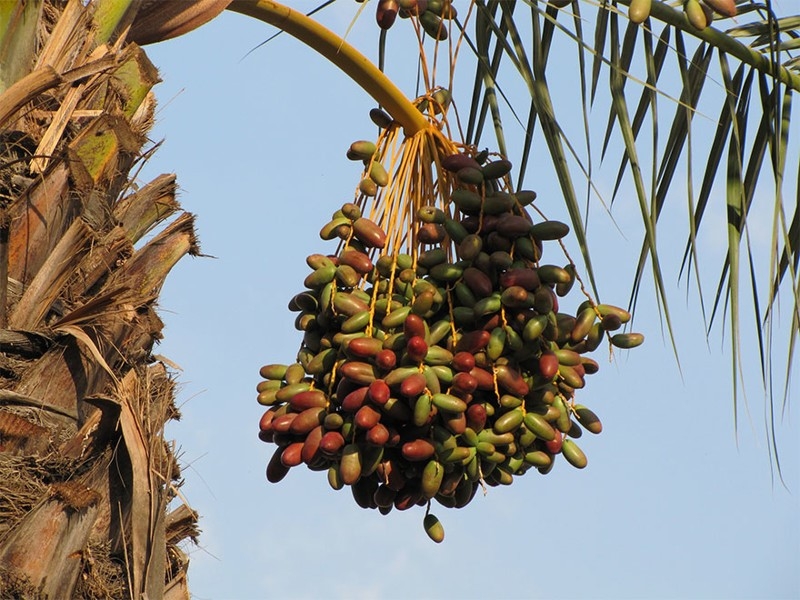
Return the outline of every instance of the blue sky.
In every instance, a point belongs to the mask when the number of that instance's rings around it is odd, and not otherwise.
[[[491,488],[462,510],[435,509],[447,531],[444,544],[431,544],[422,530],[423,508],[385,516],[358,508],[347,490],[333,492],[323,474],[296,468],[279,485],[267,484],[263,471],[274,448],[257,440],[258,420],[263,410],[254,399],[261,364],[292,361],[301,341],[286,303],[302,286],[308,254],[336,249],[316,234],[333,211],[351,199],[361,173],[344,155],[351,141],[375,136],[367,113],[375,103],[322,58],[284,34],[245,58],[245,54],[275,31],[239,15],[224,13],[219,19],[185,37],[148,48],[165,81],[156,88],[160,105],[152,140],[166,140],[142,174],[143,181],[162,172],[177,172],[182,206],[195,215],[204,258],[185,258],[170,275],[160,301],[165,337],[158,351],[183,367],[178,375],[182,420],[168,427],[184,462],[184,495],[201,516],[200,547],[191,547],[190,586],[195,599],[252,598],[800,598],[799,449],[796,416],[791,405],[778,429],[786,490],[771,474],[755,355],[750,352],[748,412],[740,408],[738,435],[734,431],[728,339],[717,329],[707,342],[694,293],[678,282],[679,253],[665,263],[683,371],[677,367],[648,283],[634,324],[648,339],[636,352],[617,352],[611,363],[601,350],[593,356],[602,366],[578,398],[602,416],[604,433],[580,439],[590,465],[580,472],[561,462],[547,477],[531,472],[505,488]],[[625,305],[641,239],[638,210],[631,190],[616,202],[613,214],[621,233],[601,209],[591,211],[590,242],[604,300]],[[538,190],[540,207],[556,219],[564,212],[543,150],[526,173],[526,186]],[[686,209],[680,205],[664,219],[659,241],[683,250]],[[371,14],[365,14],[348,38],[374,59],[376,33]],[[343,33],[358,4],[343,2],[323,15],[330,28]],[[413,95],[413,69],[397,70],[406,54],[394,50],[389,60]],[[702,240],[707,254],[718,258],[726,238],[723,230]],[[712,258],[704,275],[707,293],[713,293],[720,262]],[[575,83],[573,74],[551,71],[552,85]],[[608,193],[616,169],[598,184]],[[573,98],[562,97],[556,109],[568,111]],[[593,118],[605,123],[602,107]],[[472,89],[460,90],[466,104]],[[391,34],[402,42],[400,27]]]

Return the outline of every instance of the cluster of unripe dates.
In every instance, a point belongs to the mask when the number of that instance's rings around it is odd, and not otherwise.
[[[264,365],[258,387],[258,402],[268,407],[260,420],[260,439],[277,446],[267,468],[267,480],[278,483],[293,467],[303,464],[314,471],[325,471],[334,490],[349,486],[358,505],[385,513],[426,505],[425,529],[436,542],[444,538],[441,523],[429,512],[432,499],[446,507],[460,508],[469,503],[480,486],[508,485],[531,469],[548,474],[559,455],[576,468],[586,467],[587,458],[574,440],[585,430],[598,434],[603,427],[593,411],[575,402],[575,393],[599,367],[589,356],[606,338],[617,347],[630,348],[642,342],[641,334],[613,333],[631,318],[625,310],[585,299],[574,314],[560,311],[560,304],[578,278],[574,266],[543,263],[543,244],[567,236],[570,227],[557,221],[534,222],[525,207],[536,199],[533,192],[506,193],[504,181],[511,168],[509,161],[455,154],[443,158],[440,164],[454,183],[445,210],[432,206],[418,207],[409,232],[409,252],[392,251],[385,232],[354,203],[346,203],[319,232],[322,240],[340,240],[338,253],[309,255],[305,288],[288,302],[304,338],[295,363]]]
[[[405,19],[412,17],[418,19],[420,27],[429,36],[440,41],[446,40],[448,36],[448,29],[445,22],[456,18],[456,10],[452,5],[451,0],[377,0],[376,7],[376,22],[381,29],[388,30],[393,26],[398,17]]]

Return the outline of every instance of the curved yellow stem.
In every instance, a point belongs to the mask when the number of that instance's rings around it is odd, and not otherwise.
[[[332,62],[368,93],[397,121],[402,125],[407,135],[412,135],[428,127],[429,123],[424,116],[386,75],[379,70],[373,63],[340,37],[312,19],[288,7],[271,0],[235,0],[228,6],[229,10],[260,20],[279,28],[315,50]]]

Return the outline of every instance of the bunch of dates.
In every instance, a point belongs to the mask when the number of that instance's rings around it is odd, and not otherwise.
[[[542,259],[543,243],[567,236],[570,227],[558,221],[533,222],[525,207],[536,199],[533,191],[505,192],[503,183],[512,166],[505,159],[486,163],[466,154],[453,154],[442,159],[442,166],[453,183],[447,207],[454,215],[434,206],[419,206],[407,235],[411,252],[391,252],[386,233],[354,203],[346,203],[319,232],[322,240],[340,240],[337,254],[313,254],[306,259],[311,270],[304,282],[305,288],[288,302],[304,338],[295,363],[263,366],[257,401],[268,408],[260,420],[260,439],[277,446],[266,470],[269,482],[281,481],[292,467],[304,464],[312,470],[326,472],[329,483],[336,491],[348,485],[358,505],[385,513],[426,505],[425,529],[436,542],[444,538],[442,525],[429,509],[432,500],[445,507],[463,508],[481,486],[508,485],[531,469],[548,474],[559,455],[576,468],[585,468],[588,459],[575,441],[584,430],[598,434],[603,426],[594,412],[575,402],[576,390],[584,387],[586,376],[597,372],[599,363],[588,357],[606,338],[617,347],[630,348],[642,343],[641,333],[613,333],[631,318],[628,311],[585,298],[574,313],[560,311],[560,304],[578,278],[573,265],[546,264]]]
[[[393,26],[398,16],[403,19],[411,17],[417,18],[422,29],[427,35],[439,41],[445,41],[448,36],[448,29],[446,22],[456,18],[456,10],[452,5],[451,0],[377,0],[376,7],[376,22],[381,29],[388,30]]]

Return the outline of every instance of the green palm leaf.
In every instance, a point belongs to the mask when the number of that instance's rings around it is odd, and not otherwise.
[[[791,369],[800,323],[797,270],[800,241],[800,209],[786,210],[782,192],[787,156],[792,148],[789,127],[792,97],[800,88],[800,66],[790,51],[800,46],[800,16],[776,16],[750,2],[738,2],[740,15],[736,27],[724,32],[716,28],[694,31],[679,10],[662,1],[654,0],[650,19],[640,26],[623,19],[625,0],[597,5],[575,0],[570,8],[558,9],[543,2],[527,2],[532,25],[527,39],[520,33],[521,16],[516,2],[481,5],[480,44],[473,45],[479,64],[491,65],[491,81],[485,80],[474,89],[487,91],[512,86],[514,76],[522,81],[530,95],[526,136],[521,155],[527,165],[537,124],[540,128],[586,263],[590,265],[585,221],[574,191],[574,177],[596,177],[588,115],[597,100],[604,70],[608,71],[611,104],[600,148],[601,161],[611,154],[615,134],[623,141],[612,196],[615,200],[627,176],[631,177],[639,208],[644,237],[633,280],[631,304],[635,305],[649,269],[659,306],[677,358],[677,344],[670,318],[667,289],[657,240],[660,215],[673,209],[679,171],[686,170],[687,239],[680,263],[679,278],[693,274],[701,312],[710,334],[724,305],[730,342],[734,412],[739,414],[740,375],[745,353],[756,354],[765,391],[771,389],[771,319],[781,287],[789,287],[793,308],[787,343],[786,386]],[[551,87],[545,75],[555,39],[573,41],[578,49],[579,87],[584,109],[583,144],[568,137],[553,104]],[[720,186],[725,190],[728,229],[727,246],[710,314],[706,315],[698,237],[710,227],[705,217]],[[775,189],[773,242],[767,261],[773,264],[767,271],[762,251],[748,231],[747,219],[766,180],[773,179]],[[756,344],[746,351],[741,346],[746,306],[750,308]],[[712,135],[698,135],[693,125],[700,114],[704,131],[713,119]],[[502,48],[511,68],[501,71],[498,50]],[[640,87],[634,106],[627,100],[633,87]],[[649,181],[642,152],[651,157]],[[485,108],[473,102],[475,119]],[[498,105],[494,105],[493,119],[499,122]],[[668,133],[662,142],[659,133],[665,125]],[[587,31],[586,23],[594,23],[594,32]],[[585,148],[580,157],[574,149],[581,146]],[[565,147],[573,153],[568,163]],[[642,128],[649,116],[651,127]],[[663,106],[675,106],[665,113]],[[739,274],[746,268],[746,280]]]

